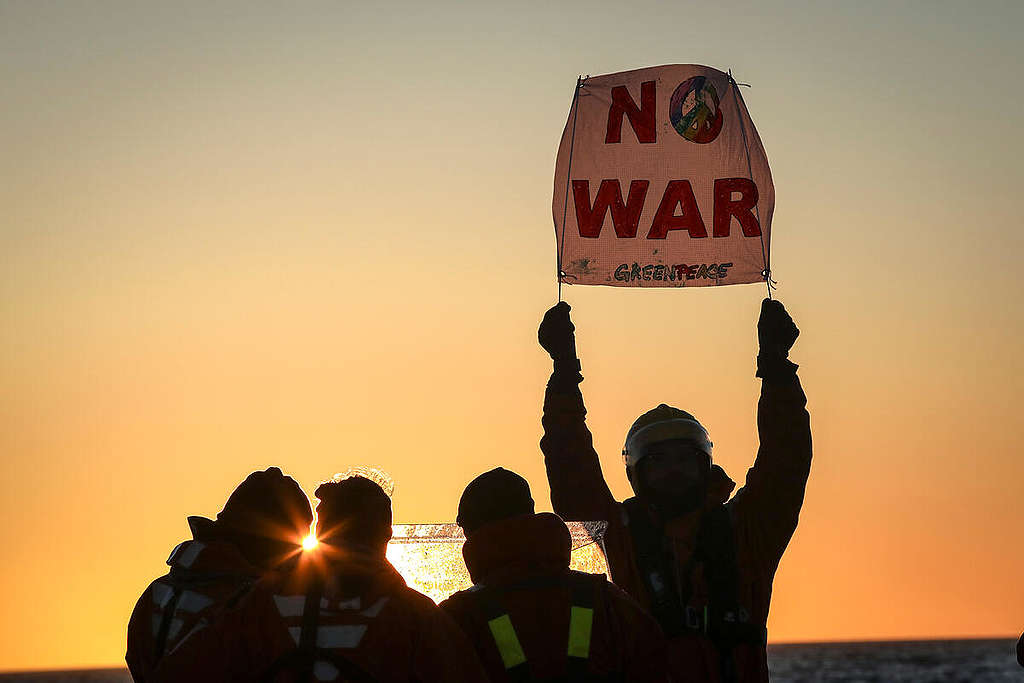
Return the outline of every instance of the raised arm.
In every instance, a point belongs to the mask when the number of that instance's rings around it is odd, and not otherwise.
[[[607,520],[613,511],[615,501],[603,477],[598,455],[594,449],[592,436],[586,425],[586,411],[579,385],[583,379],[576,354],[574,328],[569,315],[571,309],[567,303],[561,302],[546,312],[538,333],[539,342],[552,358],[554,367],[546,389],[542,422],[545,433],[540,443],[544,455],[553,508],[565,520]]]
[[[806,407],[806,398],[796,374],[797,365],[788,360],[788,353],[800,332],[780,302],[764,299],[758,326],[759,349],[757,377],[762,378],[757,420],[760,445],[754,465],[748,472],[745,484],[730,503],[739,532],[745,534],[750,547],[757,555],[753,559],[774,570],[796,528],[810,469],[812,450],[809,417]]]

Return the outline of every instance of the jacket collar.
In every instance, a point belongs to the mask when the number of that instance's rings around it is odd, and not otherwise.
[[[213,540],[221,535],[215,521],[201,516],[190,516],[186,519],[194,540],[201,541]]]
[[[322,587],[324,598],[330,601],[344,600],[359,597],[367,601],[395,593],[406,587],[406,581],[386,558],[361,552],[352,548],[329,547],[322,542],[315,553],[301,554],[290,569],[275,571],[268,580],[279,586],[279,590],[292,594],[306,592],[313,581],[319,582]]]

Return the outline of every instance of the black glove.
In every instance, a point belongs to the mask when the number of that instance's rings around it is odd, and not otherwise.
[[[775,379],[794,374],[798,366],[787,360],[789,351],[799,335],[799,330],[780,301],[767,299],[763,299],[761,312],[757,327],[759,344],[759,352],[757,360],[757,376],[766,379]]]
[[[565,302],[560,302],[546,312],[538,330],[538,339],[541,346],[546,350],[557,365],[563,362],[570,364],[576,361],[576,351],[574,333],[575,328],[570,318],[570,306]]]

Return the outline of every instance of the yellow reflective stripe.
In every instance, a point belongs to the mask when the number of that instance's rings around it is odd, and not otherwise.
[[[589,657],[593,618],[593,609],[576,606],[571,606],[568,647],[568,653],[569,657],[585,658]]]
[[[523,651],[509,616],[505,614],[488,621],[488,626],[493,636],[506,669],[510,669],[526,662],[526,657]]]

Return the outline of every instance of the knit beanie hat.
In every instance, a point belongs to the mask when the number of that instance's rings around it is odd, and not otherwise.
[[[253,472],[233,491],[216,519],[218,523],[233,531],[254,536],[264,536],[290,541],[295,539],[287,538],[294,533],[300,538],[305,535],[312,521],[312,511],[307,497],[294,479],[283,474],[279,467],[271,467],[263,471]]]
[[[478,476],[468,484],[459,502],[457,521],[468,537],[480,527],[492,522],[524,514],[533,514],[535,509],[528,482],[521,476],[503,468],[499,467]]]

